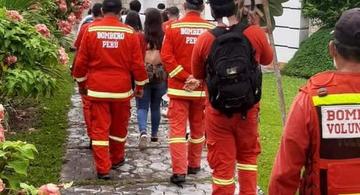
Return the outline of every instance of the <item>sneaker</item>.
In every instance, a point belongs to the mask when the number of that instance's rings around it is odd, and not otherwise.
[[[158,142],[158,137],[151,137],[151,142]]]
[[[98,173],[97,176],[98,179],[105,180],[110,180],[111,179],[109,174],[102,174]]]
[[[183,184],[186,180],[185,179],[186,175],[184,174],[173,174],[170,178],[170,182],[180,187],[182,187],[182,182]]]
[[[200,167],[192,168],[193,167],[188,167],[188,172],[186,173],[191,174],[198,174],[196,173],[200,172],[201,168]]]
[[[125,159],[123,159],[123,160],[116,164],[113,164],[111,168],[113,170],[115,170],[119,168],[125,164]]]
[[[141,150],[146,148],[147,146],[147,140],[148,142],[147,138],[147,134],[145,133],[141,133],[139,141],[139,145],[138,146],[140,150],[141,148]]]

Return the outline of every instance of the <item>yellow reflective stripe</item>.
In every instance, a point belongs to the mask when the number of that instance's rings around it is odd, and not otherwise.
[[[360,193],[352,193],[350,194],[338,194],[341,195],[360,195]]]
[[[147,79],[143,81],[135,81],[135,84],[139,86],[142,86],[148,83],[149,83],[149,79]]]
[[[74,79],[78,82],[82,82],[87,80],[87,77],[82,77],[78,78],[74,77]]]
[[[102,92],[92,91],[93,90],[88,90],[88,94],[86,94],[90,97],[101,98],[109,98],[120,99],[124,99],[132,96],[133,92],[131,89],[129,92],[121,93]]]
[[[182,22],[180,23],[176,23],[171,25],[171,28],[179,28],[183,27],[196,28],[206,28],[210,29],[215,28],[215,25],[207,23],[191,22]]]
[[[235,183],[235,179],[233,178],[227,180],[223,179],[215,178],[217,177],[212,177],[213,183],[219,185],[231,185]]]
[[[313,96],[312,99],[315,106],[326,105],[346,104],[353,104],[351,103],[359,104],[360,102],[360,94],[358,93],[349,93],[347,94],[333,94],[322,97],[317,96]]]
[[[203,143],[205,140],[205,136],[201,137],[203,138],[196,139],[190,138],[189,141],[190,143],[197,144]]]
[[[173,71],[169,73],[169,77],[172,78],[182,71],[183,69],[184,68],[180,65],[178,65]]]
[[[205,91],[188,91],[175,89],[169,88],[168,91],[168,95],[180,96],[185,97],[206,97],[206,95]]]
[[[240,170],[253,171],[257,171],[257,167],[258,167],[257,165],[245,164],[239,164],[238,162],[237,167],[237,169]]]
[[[100,141],[92,140],[92,142],[91,142],[93,146],[109,146],[109,141]]]
[[[185,137],[181,137],[183,138],[172,138],[168,139],[168,143],[170,144],[179,143],[187,143],[187,141]]]
[[[110,139],[118,142],[125,142],[127,138],[127,136],[124,137],[124,138],[113,136],[109,136]]]
[[[132,34],[134,31],[131,29],[123,27],[106,26],[92,26],[94,27],[90,27],[88,31],[91,32],[103,31],[114,32],[126,32]]]

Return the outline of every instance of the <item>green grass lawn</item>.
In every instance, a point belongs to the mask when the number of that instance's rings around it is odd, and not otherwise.
[[[73,91],[73,82],[70,77],[68,71],[64,70],[63,74],[64,80],[59,80],[59,90],[52,98],[41,98],[35,104],[39,109],[39,117],[36,121],[35,131],[31,132],[27,131],[21,132],[6,138],[9,140],[21,140],[35,145],[39,153],[31,163],[29,170],[28,182],[33,185],[38,186],[51,182],[58,183],[60,176],[61,167],[63,163],[62,157],[63,157],[65,150],[64,144],[66,139],[67,120],[67,116],[70,106],[70,97]]]
[[[278,100],[277,87],[275,78],[273,74],[265,74],[263,82],[263,96],[261,102],[261,128],[260,132],[261,140],[262,152],[259,159],[259,184],[263,190],[267,191],[269,179],[271,172],[275,156],[279,146],[282,129],[280,109]],[[306,80],[292,77],[288,77],[284,76],[283,79],[284,92],[286,100],[287,106],[287,111],[288,111],[292,101],[298,91],[299,87],[305,84]]]

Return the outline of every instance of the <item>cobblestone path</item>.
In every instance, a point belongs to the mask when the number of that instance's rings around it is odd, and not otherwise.
[[[89,140],[85,131],[85,126],[82,113],[81,100],[80,95],[76,94],[72,96],[72,107],[68,115],[69,125],[68,133],[69,133],[64,162],[61,174],[61,180],[64,182],[74,181],[74,186],[61,193],[66,195],[99,194],[109,195],[113,194],[128,195],[205,195],[211,194],[210,169],[206,160],[206,149],[204,149],[202,161],[202,171],[195,176],[188,176],[186,184],[181,188],[169,183],[169,178],[171,174],[170,157],[167,144],[167,134],[168,128],[166,119],[162,119],[159,132],[159,143],[155,144],[149,144],[147,149],[140,151],[137,146],[138,140],[138,136],[135,111],[133,104],[132,114],[129,129],[126,151],[126,164],[118,170],[111,172],[112,181],[104,181],[96,180],[96,175],[93,163],[91,152],[88,148]]]

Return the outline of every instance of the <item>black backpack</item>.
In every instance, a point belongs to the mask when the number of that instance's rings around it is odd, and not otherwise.
[[[222,113],[230,117],[235,113],[241,113],[244,120],[245,119],[248,111],[250,109],[261,100],[262,76],[261,68],[255,59],[255,52],[247,38],[243,35],[243,31],[248,27],[242,24],[238,24],[228,28],[224,28],[218,27],[210,31],[216,38],[212,46],[211,52],[208,57],[207,62],[206,75],[206,80],[209,94],[209,98],[211,105]]]

